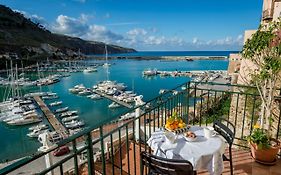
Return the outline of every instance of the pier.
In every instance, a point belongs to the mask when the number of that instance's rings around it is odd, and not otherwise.
[[[40,108],[43,112],[45,116],[53,128],[56,132],[64,137],[64,138],[68,137],[68,132],[67,130],[60,122],[50,110],[46,104],[44,102],[39,96],[33,96],[34,99],[37,103]]]
[[[93,92],[101,96],[106,98],[119,104],[127,108],[132,109],[133,107],[133,105],[131,105],[122,101],[120,101],[116,99],[111,96],[96,90],[93,90]]]

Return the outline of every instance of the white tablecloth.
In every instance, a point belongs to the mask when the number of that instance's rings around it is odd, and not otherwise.
[[[173,144],[168,140],[164,134],[164,131],[157,131],[153,133],[151,137],[147,142],[150,147],[154,150],[154,154],[158,156],[167,158],[172,159],[182,159],[187,160],[191,162],[195,170],[206,169],[213,175],[220,175],[223,170],[223,164],[222,155],[224,152],[225,147],[225,143],[223,139],[219,136],[215,136],[208,139],[204,137],[204,131],[202,127],[193,126],[189,129],[197,135],[196,141],[191,142],[187,142],[183,135],[178,135],[176,140]]]

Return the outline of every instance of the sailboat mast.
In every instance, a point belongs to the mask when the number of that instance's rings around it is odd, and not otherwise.
[[[105,51],[106,65],[106,70],[107,80],[109,80],[109,75],[108,66],[109,68],[108,63],[108,55],[107,48],[107,44],[105,44]]]
[[[11,71],[11,82],[12,92],[11,93],[13,94],[11,94],[13,98],[15,94],[14,93],[14,79],[13,68],[12,57],[10,61]],[[7,96],[7,98],[8,98],[8,97]]]

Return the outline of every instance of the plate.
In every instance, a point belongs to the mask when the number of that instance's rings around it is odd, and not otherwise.
[[[196,141],[198,137],[192,138],[193,137],[188,137],[185,136],[183,137],[187,140],[185,141],[192,142]]]

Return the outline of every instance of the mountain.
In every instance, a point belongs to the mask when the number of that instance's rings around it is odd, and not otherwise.
[[[20,58],[25,59],[36,61],[43,59],[46,60],[46,56],[50,59],[71,59],[75,57],[77,58],[78,51],[84,54],[104,54],[105,43],[94,41],[86,41],[79,38],[56,34],[53,33],[44,28],[41,24],[32,22],[31,20],[26,18],[20,13],[12,10],[4,5],[0,5],[0,59],[1,55],[6,54],[10,52],[16,53]],[[121,53],[136,52],[135,50],[130,48],[126,48],[114,45],[107,45],[108,53]]]

